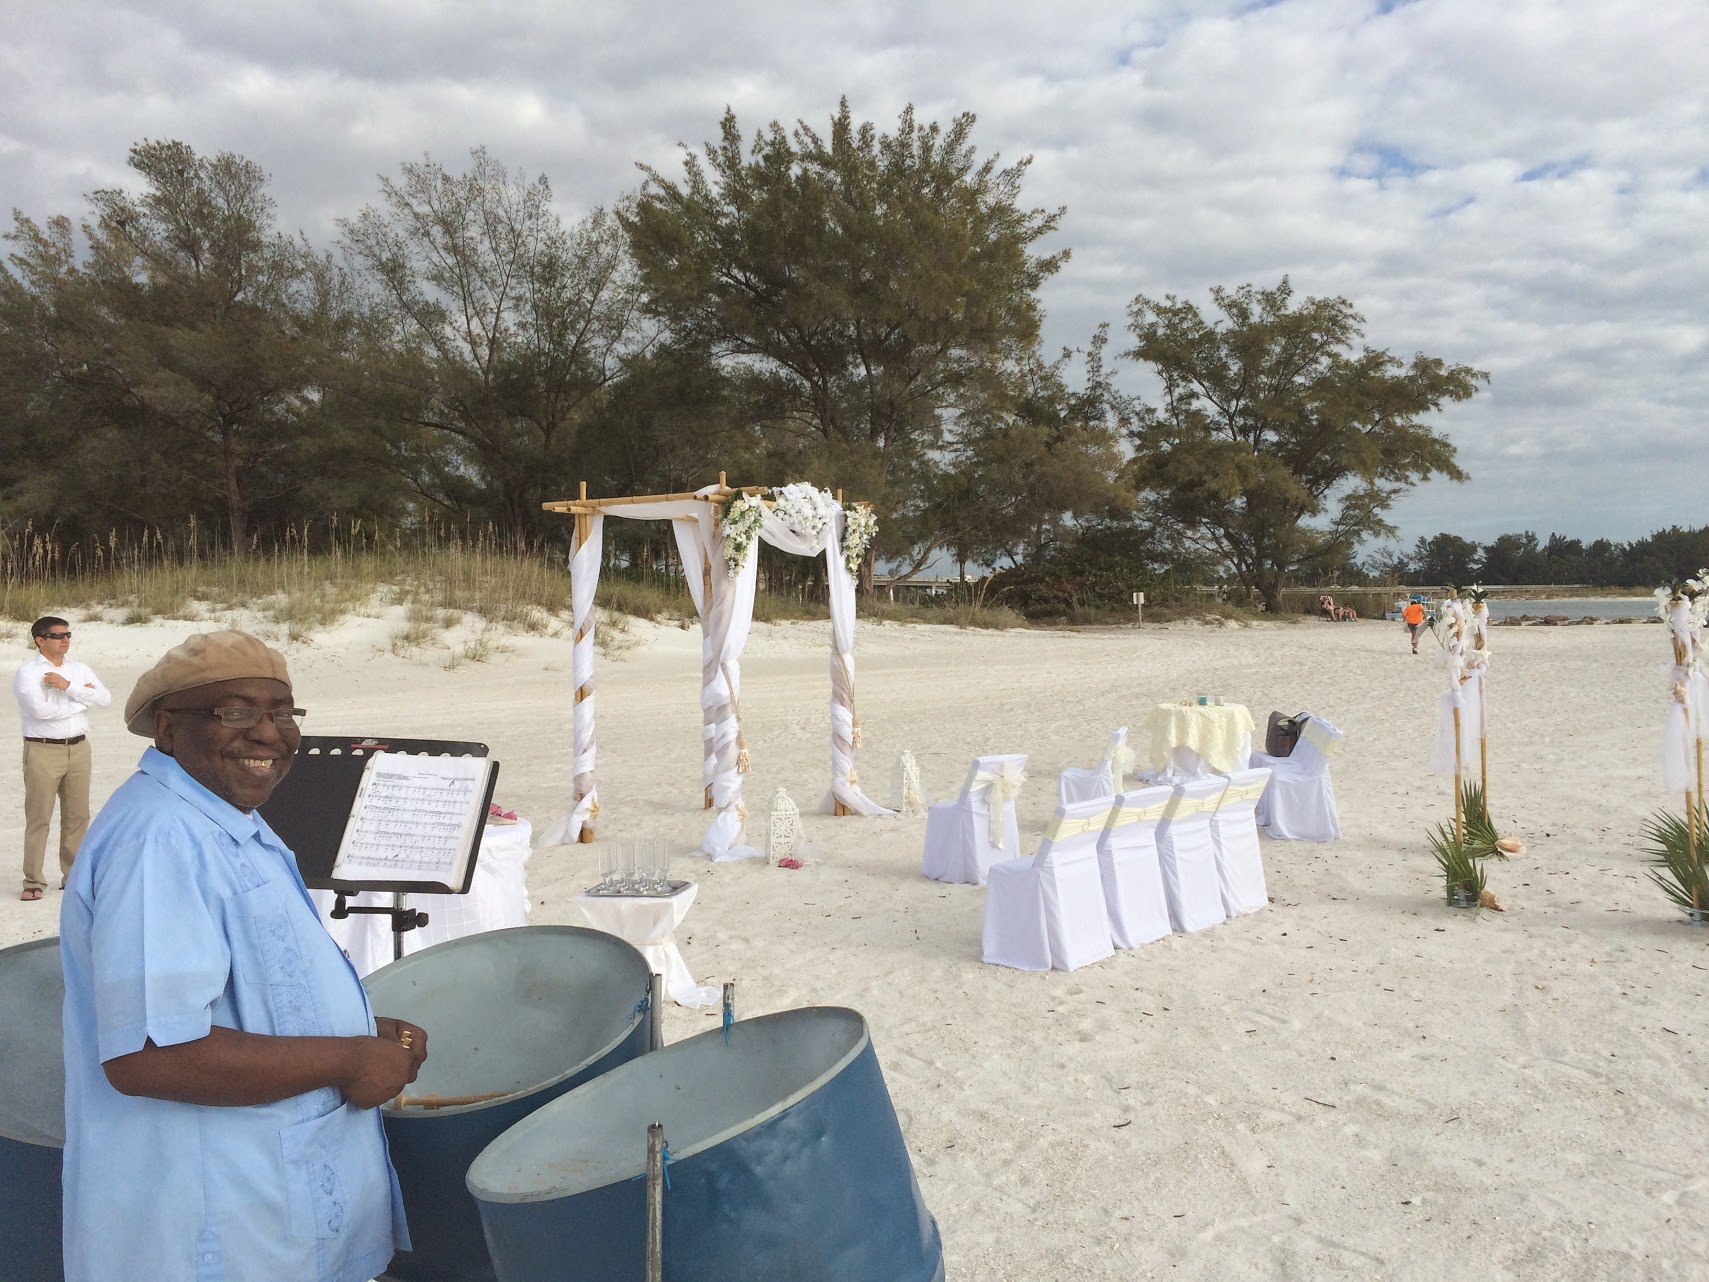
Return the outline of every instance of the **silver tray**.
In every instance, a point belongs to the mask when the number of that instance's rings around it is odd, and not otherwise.
[[[646,898],[660,898],[675,894],[686,888],[693,883],[686,881],[673,880],[666,883],[667,887],[663,892],[618,891],[597,887],[592,887],[585,890],[586,895],[597,897]]]

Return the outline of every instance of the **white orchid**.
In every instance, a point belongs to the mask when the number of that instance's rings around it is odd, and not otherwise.
[[[816,542],[832,522],[836,506],[835,501],[830,492],[805,482],[795,482],[774,491],[773,514],[796,535],[807,542]]]

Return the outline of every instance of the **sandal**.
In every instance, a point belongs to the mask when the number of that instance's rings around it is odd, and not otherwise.
[[[26,887],[20,894],[19,898],[23,901],[36,901],[43,898],[43,892],[40,888],[30,887]]]

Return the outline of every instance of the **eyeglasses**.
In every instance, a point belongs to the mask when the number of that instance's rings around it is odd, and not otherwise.
[[[54,640],[56,641],[67,640],[71,637],[71,632],[68,630],[61,632],[52,632],[41,634],[41,639]]]
[[[298,728],[298,722],[307,715],[306,710],[300,708],[278,709],[269,711],[253,707],[238,706],[211,708],[168,708],[162,710],[173,713],[184,713],[215,717],[227,728],[248,729],[256,727],[264,717],[271,719],[279,730],[292,730]]]

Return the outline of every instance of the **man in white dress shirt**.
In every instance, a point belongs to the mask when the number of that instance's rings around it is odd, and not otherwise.
[[[49,828],[57,797],[60,813],[59,857],[62,887],[89,824],[91,763],[88,708],[109,706],[111,695],[89,666],[68,656],[72,628],[62,617],[46,616],[32,624],[31,635],[38,654],[19,668],[12,684],[22,721],[25,827],[22,900],[40,900],[46,888],[43,866]]]

